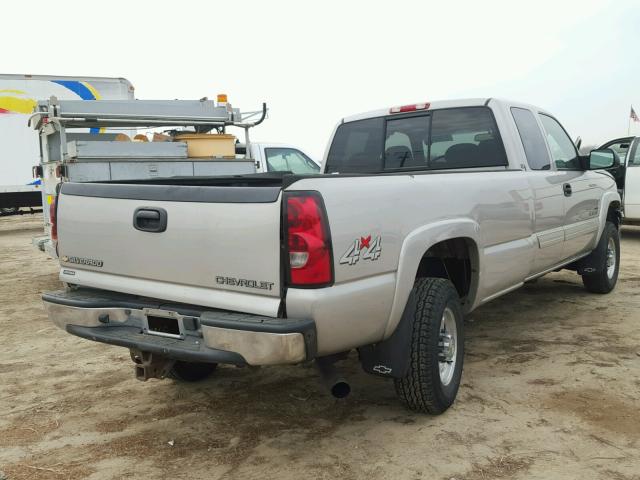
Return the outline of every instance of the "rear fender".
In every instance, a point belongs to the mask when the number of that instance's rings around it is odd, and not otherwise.
[[[416,277],[418,267],[423,256],[433,245],[445,240],[462,237],[470,238],[479,246],[479,225],[471,219],[451,219],[428,224],[413,231],[406,237],[401,249],[397,274],[396,288],[390,315],[383,338],[388,339],[396,329],[405,309]],[[468,297],[467,305],[473,305],[478,281],[473,279]],[[476,251],[477,259],[476,267],[478,271],[472,276],[477,279],[478,274],[481,270],[481,257]]]

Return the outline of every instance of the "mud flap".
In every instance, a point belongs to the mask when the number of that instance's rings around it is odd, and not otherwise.
[[[415,296],[412,290],[399,323],[392,335],[387,339],[378,343],[365,346],[358,349],[360,360],[364,371],[368,373],[386,377],[399,378],[404,377],[408,368],[410,359],[408,353],[411,340],[412,331],[413,315],[415,311]]]
[[[603,232],[594,250],[588,255],[567,266],[566,268],[574,270],[580,275],[588,275],[600,272],[604,264],[603,259],[606,255],[607,241]]]

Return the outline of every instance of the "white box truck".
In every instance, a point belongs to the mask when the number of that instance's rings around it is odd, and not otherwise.
[[[40,164],[40,158],[38,132],[28,126],[28,118],[33,112],[38,100],[49,99],[52,95],[61,100],[125,100],[134,98],[134,88],[129,81],[123,78],[81,77],[73,77],[41,75],[0,74],[0,214],[14,213],[22,207],[40,207],[43,203],[40,180],[33,178],[32,167]],[[87,130],[93,133],[99,133],[99,128]]]

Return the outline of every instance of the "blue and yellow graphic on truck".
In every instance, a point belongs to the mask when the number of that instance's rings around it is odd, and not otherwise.
[[[32,113],[36,105],[37,101],[33,98],[29,98],[27,92],[20,90],[10,89],[0,90],[0,114],[10,114],[15,113],[28,114]],[[81,100],[100,100],[101,96],[97,89],[88,82],[84,81],[66,80],[51,80],[51,82],[62,86],[76,94]],[[101,133],[104,129],[95,128],[91,128],[90,133]]]

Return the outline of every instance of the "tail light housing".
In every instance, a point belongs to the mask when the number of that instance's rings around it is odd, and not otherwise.
[[[284,199],[284,240],[287,281],[288,285],[293,287],[316,288],[332,285],[334,278],[331,242],[330,233],[323,201],[318,192],[286,192]]]
[[[50,236],[52,241],[58,241],[57,222],[57,197],[53,196],[50,204],[49,205],[49,217],[51,228]]]

